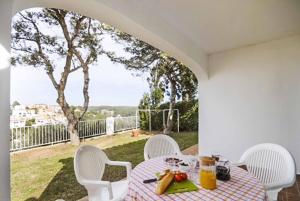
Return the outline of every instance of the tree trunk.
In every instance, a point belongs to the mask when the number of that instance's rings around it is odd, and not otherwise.
[[[70,135],[70,138],[71,144],[75,145],[79,145],[80,143],[79,135],[78,130],[78,121],[69,121],[68,124],[68,131]]]
[[[63,112],[65,117],[66,117],[68,122],[67,128],[69,135],[70,133],[70,138],[71,144],[75,145],[79,145],[80,143],[79,135],[78,130],[78,123],[79,121],[70,107],[66,101],[65,98],[63,91],[58,91],[58,97],[57,102],[60,106]]]
[[[164,129],[164,134],[170,134],[172,131],[173,126],[174,122],[174,118],[173,120],[174,114],[174,109],[176,102],[176,82],[171,80],[170,83],[171,92],[170,95],[170,99],[168,115],[167,120],[167,124],[165,128]]]

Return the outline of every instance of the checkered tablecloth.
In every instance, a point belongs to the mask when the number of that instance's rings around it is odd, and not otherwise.
[[[156,182],[148,184],[144,184],[143,180],[155,178],[155,173],[160,172],[168,168],[164,165],[163,158],[156,158],[143,162],[136,166],[132,172],[130,181],[129,186],[129,190],[125,201],[157,201],[161,200],[166,201],[219,201],[223,200],[232,201],[263,201],[267,200],[265,190],[263,186],[259,181],[259,180],[246,171],[240,168],[233,166],[231,168],[231,178],[228,182],[217,181],[217,189],[212,191],[203,189],[201,186],[197,185],[200,189],[197,191],[189,192],[166,195],[156,195],[155,192]]]

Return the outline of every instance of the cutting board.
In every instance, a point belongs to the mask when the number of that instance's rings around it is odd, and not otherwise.
[[[198,187],[192,182],[188,180],[184,180],[186,181],[179,182],[173,181],[170,185],[166,191],[166,194],[183,193],[184,192],[197,191],[198,189]]]

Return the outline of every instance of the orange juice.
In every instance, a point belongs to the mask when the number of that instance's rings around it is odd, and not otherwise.
[[[201,171],[200,169],[200,183],[202,187],[209,190],[213,190],[216,189],[216,174],[215,172],[210,170],[206,170],[202,169]]]
[[[209,190],[213,190],[217,188],[216,181],[216,172],[215,159],[210,157],[201,157],[200,163],[201,161],[201,163],[199,175],[200,179],[200,183],[202,187]]]

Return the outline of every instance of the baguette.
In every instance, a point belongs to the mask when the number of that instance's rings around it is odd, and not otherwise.
[[[163,194],[168,187],[172,181],[174,177],[174,173],[170,172],[168,172],[157,184],[155,193],[159,195]]]

